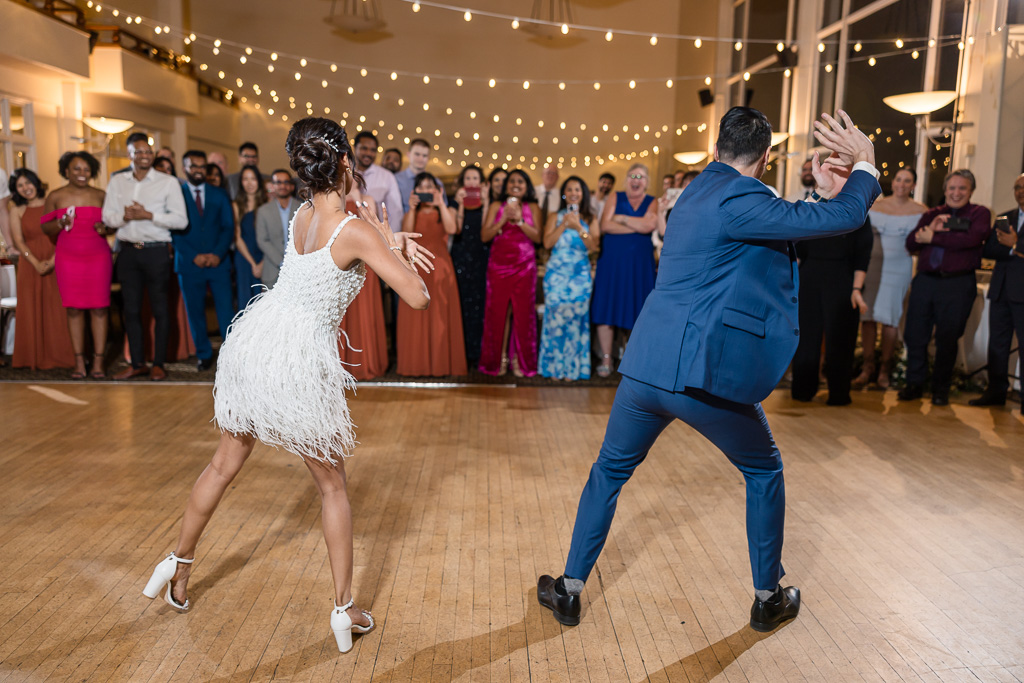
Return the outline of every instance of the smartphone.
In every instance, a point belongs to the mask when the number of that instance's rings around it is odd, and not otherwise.
[[[434,196],[432,193],[424,192],[417,192],[416,194],[421,203],[432,203],[434,200]]]
[[[970,221],[965,218],[954,216],[950,216],[950,218],[946,221],[945,226],[949,231],[956,232],[968,232],[971,224]]]
[[[477,187],[468,187],[464,188],[465,192],[465,196],[463,202],[464,209],[476,209],[482,207],[481,193],[481,189],[478,185]]]
[[[64,215],[66,216],[69,222],[64,231],[69,231],[72,229],[75,217],[75,206],[70,206],[66,211]]]
[[[998,216],[995,221],[995,229],[1007,233],[1013,232],[1010,227],[1009,220],[1007,216]]]
[[[571,203],[567,205],[567,211],[573,213],[579,213],[579,204],[575,203]]]

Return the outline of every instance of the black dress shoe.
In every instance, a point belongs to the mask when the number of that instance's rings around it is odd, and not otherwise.
[[[908,384],[898,392],[897,398],[901,401],[909,401],[919,399],[923,396],[923,388],[918,385],[910,385]]]
[[[197,366],[197,370],[201,372],[209,370],[213,368],[214,362],[212,358],[206,359],[199,359]]]
[[[551,610],[556,620],[563,625],[572,626],[578,625],[580,621],[581,604],[579,595],[570,595],[565,591],[563,577],[555,578],[548,575],[542,575],[538,580],[537,594],[540,605]]]
[[[942,394],[933,394],[931,400],[932,405],[939,406],[949,406],[949,400],[948,395]]]
[[[1001,398],[996,395],[985,392],[979,397],[968,401],[970,406],[984,407],[989,406],[1004,406],[1006,401],[1005,395]]]
[[[800,607],[800,592],[798,588],[791,586],[784,589],[779,585],[772,597],[765,601],[761,601],[755,597],[751,610],[750,625],[753,630],[761,632],[771,632],[783,622],[796,617]]]
[[[829,396],[826,402],[826,405],[831,406],[844,406],[848,405],[852,403],[852,399],[848,393],[846,396],[836,396],[838,397]]]

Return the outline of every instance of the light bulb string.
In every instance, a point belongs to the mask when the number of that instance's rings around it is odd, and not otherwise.
[[[265,66],[271,63],[277,68],[281,59],[296,61],[306,60],[306,66],[313,64],[335,68],[387,75],[394,74],[408,78],[470,82],[489,84],[492,79],[496,84],[520,85],[526,80],[532,85],[593,85],[596,81],[583,79],[521,78],[495,78],[428,73],[368,66],[324,59],[303,57],[297,54],[254,46],[242,42],[215,37],[209,34],[190,31],[139,15],[134,15],[144,23],[156,27],[167,27],[162,32],[183,39],[189,39],[191,45],[200,42],[210,43],[219,50],[226,52],[225,47],[238,48],[247,58],[247,62],[255,62]],[[733,38],[723,38],[669,34],[657,34],[659,38],[728,42],[742,42],[756,44],[776,44],[793,45],[784,40],[764,39],[749,39],[745,41],[737,41]],[[606,83],[654,83],[672,81],[702,80],[706,76],[680,75],[675,76],[617,79]],[[489,11],[458,7],[441,3],[419,0],[419,4],[463,13],[467,11],[485,16],[513,19],[513,16]],[[928,49],[931,38],[902,38],[905,53]],[[570,24],[571,29],[606,32],[611,31],[624,34],[649,37],[653,34],[647,32],[609,29],[591,26]],[[894,38],[880,39],[867,39],[856,41],[862,44],[876,44],[893,43]],[[558,22],[518,18],[520,22],[529,22],[546,25],[561,26]],[[962,39],[958,33],[937,37],[936,43]],[[257,53],[278,56],[278,60],[259,60],[254,58]],[[828,39],[817,44],[838,45],[838,40]],[[109,3],[106,8],[112,11],[125,12]],[[892,52],[873,55],[877,57],[903,53]],[[418,0],[401,0],[410,4]],[[910,45],[917,42],[924,43],[919,46]],[[988,35],[1004,28],[1000,27]]]

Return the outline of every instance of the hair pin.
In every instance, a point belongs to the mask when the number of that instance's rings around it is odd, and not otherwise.
[[[316,137],[312,138],[324,141],[334,152],[340,154],[340,151],[336,145],[326,137],[320,136],[321,137]]]

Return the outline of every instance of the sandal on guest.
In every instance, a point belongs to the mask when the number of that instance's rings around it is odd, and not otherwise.
[[[610,376],[613,370],[610,354],[602,354],[602,363],[596,368],[597,375],[602,378],[606,378]]]
[[[78,371],[77,368],[70,374],[70,379],[77,381],[84,380],[86,377],[86,373]],[[84,354],[79,354],[77,353],[73,355],[76,359],[80,358],[84,358]]]
[[[93,369],[89,376],[95,380],[99,380],[106,379],[106,375],[103,369],[103,354],[94,354],[94,360]]]

